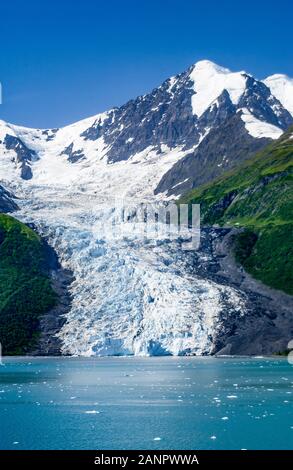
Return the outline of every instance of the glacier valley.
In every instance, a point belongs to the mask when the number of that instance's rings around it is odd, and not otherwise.
[[[26,223],[32,224],[57,252],[62,266],[73,273],[73,281],[70,286],[71,306],[65,317],[66,321],[57,334],[62,343],[61,353],[72,355],[208,355],[222,350],[228,353],[248,352],[249,335],[258,325],[263,298],[242,288],[242,281],[229,282],[223,273],[211,247],[217,232],[204,233],[199,251],[183,251],[180,240],[137,236],[130,222],[123,225],[120,237],[109,236],[115,217],[115,200],[121,197],[134,204],[175,200],[186,191],[228,170],[280,135],[293,121],[292,115],[285,106],[282,94],[279,101],[266,85],[245,72],[233,73],[208,61],[201,61],[182,74],[167,80],[157,89],[122,106],[60,129],[30,129],[0,121],[0,184],[16,195],[19,209],[13,216]],[[241,325],[241,333],[245,340],[227,346],[226,338],[234,333],[236,323]],[[260,345],[252,339],[252,353],[263,352]],[[227,235],[221,232],[220,240]]]
[[[33,224],[56,251],[63,266],[73,272],[74,280],[71,286],[72,304],[64,325],[58,334],[63,344],[62,350],[64,354],[89,356],[94,355],[151,355],[210,354],[214,349],[214,336],[221,323],[221,314],[229,312],[232,316],[245,314],[245,296],[233,288],[197,276],[190,268],[197,253],[182,250],[179,240],[141,238],[132,233],[130,228],[126,227],[119,238],[107,237],[107,225],[112,223],[113,208],[110,201],[103,201],[106,210],[101,210],[99,198],[90,194],[74,192],[64,188],[51,186],[47,188],[31,185],[29,189],[24,188],[17,217],[24,222]]]

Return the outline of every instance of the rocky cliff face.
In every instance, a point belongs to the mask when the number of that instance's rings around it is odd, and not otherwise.
[[[211,130],[205,139],[200,143],[196,149],[177,162],[163,177],[160,182],[155,191],[156,195],[163,192],[169,196],[174,195],[181,195],[201,185],[210,181],[240,164],[266,145],[272,139],[264,138],[254,138],[246,131],[244,121],[241,119],[242,111],[227,118],[221,126]]]
[[[0,187],[0,213],[7,213],[12,212],[18,209],[17,203],[16,202],[16,198],[11,192],[6,190],[1,184]]]
[[[202,224],[232,226],[245,228],[245,232],[238,237],[236,243],[236,257],[248,272],[268,285],[293,295],[293,274],[292,270],[293,256],[293,222],[292,218],[293,208],[292,162],[293,150],[293,126],[277,140],[259,152],[250,159],[237,168],[218,179],[193,190],[182,198],[181,202],[201,204],[201,218]]]
[[[39,292],[37,297],[26,285],[21,300],[17,296],[23,281],[23,273],[30,269],[29,264],[21,264],[20,256],[26,248],[27,240],[21,236],[21,230],[27,230],[33,237],[33,230],[37,228],[32,224],[30,229],[11,218],[11,226],[18,229],[18,234],[15,235],[14,250],[10,253],[8,266],[1,258],[3,273],[1,279],[1,296],[0,315],[7,316],[6,320],[1,322],[0,329],[1,343],[6,354],[23,353],[37,355],[59,355],[62,345],[60,339],[56,336],[66,321],[64,315],[69,311],[71,299],[69,292],[69,288],[72,281],[72,273],[68,270],[62,268],[55,252],[45,240],[38,240],[37,248],[41,247],[43,260],[42,267],[36,274],[34,270],[34,282],[38,282],[38,278],[48,277],[53,289],[46,287],[46,292]],[[6,233],[1,226],[1,213],[10,213],[21,210],[16,203],[17,199],[15,195],[0,185],[0,245],[5,239]],[[30,314],[30,309],[34,310],[39,300],[49,294],[57,295],[53,307],[40,309],[38,318],[32,318]],[[6,349],[7,336],[3,332],[16,330],[16,338],[18,333],[16,328],[21,328],[25,333],[21,345],[10,340],[8,349]],[[12,289],[6,288],[14,282],[13,277],[16,273],[19,277],[18,290],[13,283]],[[37,256],[35,248],[32,244],[30,258]],[[19,321],[18,316],[19,310],[24,318]],[[32,341],[33,335],[38,335],[38,341]],[[24,310],[23,303],[27,306]],[[12,264],[13,270],[9,269]],[[2,251],[0,257],[4,255]],[[8,309],[6,303],[10,305]]]
[[[234,237],[239,235],[240,229],[231,229],[216,228],[202,230],[202,238],[201,249],[211,257],[208,263],[204,262],[197,269],[201,269],[201,275],[205,278],[207,277],[222,284],[232,286],[245,297],[245,315],[236,316],[235,314],[229,315],[228,311],[224,311],[219,323],[219,327],[215,330],[213,341],[214,346],[213,353],[219,355],[245,355],[274,354],[280,351],[285,351],[289,342],[292,338],[293,330],[292,312],[293,306],[293,297],[271,289],[255,280],[240,267],[235,261],[233,254]]]
[[[15,154],[15,161],[20,169],[20,174],[22,179],[27,180],[32,178],[31,163],[34,158],[36,158],[36,153],[32,150],[27,147],[19,138],[9,134],[6,134],[4,141],[4,147],[8,150],[13,150]]]

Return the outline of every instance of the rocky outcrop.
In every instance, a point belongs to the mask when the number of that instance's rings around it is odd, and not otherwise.
[[[207,136],[199,145],[197,149],[180,160],[164,175],[155,191],[156,194],[165,192],[169,195],[179,195],[184,194],[200,185],[204,184],[232,169],[251,157],[254,153],[261,149],[272,140],[265,138],[254,139],[246,130],[244,123],[241,118],[241,113],[237,113],[225,121],[222,125],[211,130]]]
[[[54,307],[39,318],[37,330],[39,337],[37,345],[29,354],[36,355],[59,355],[61,352],[61,343],[56,335],[59,331],[66,321],[63,315],[70,309],[71,297],[69,291],[69,287],[73,278],[72,274],[69,270],[62,268],[55,252],[44,239],[43,244],[45,253],[44,266],[44,272],[49,273],[53,290],[57,295],[57,301]],[[0,213],[10,213],[18,210],[19,208],[15,201],[16,197],[11,192],[7,190],[0,184]],[[0,245],[3,240],[0,233]],[[36,230],[35,226],[31,225],[32,230]]]
[[[40,334],[37,346],[34,350],[30,352],[30,355],[56,356],[61,354],[62,341],[56,336],[66,322],[66,320],[64,316],[70,308],[71,302],[71,296],[69,292],[69,288],[73,278],[72,273],[68,270],[63,269],[57,262],[55,266],[51,271],[52,286],[54,291],[58,294],[58,302],[56,306],[40,318],[39,325],[39,330]],[[53,259],[56,259],[56,255],[53,253]]]
[[[73,148],[74,144],[72,143],[67,147],[66,147],[64,151],[60,154],[63,155],[67,155],[68,157],[68,161],[72,162],[70,163],[75,163],[85,158],[85,156],[81,150],[78,150],[74,151]]]
[[[230,125],[230,139],[237,141],[230,154],[234,152],[240,141],[241,145],[240,152],[247,150],[250,156],[257,149],[262,147],[269,141],[265,139],[256,139],[248,133],[239,115],[235,121],[239,122],[238,126],[229,123],[229,119],[236,115],[242,108],[247,108],[256,118],[285,130],[292,122],[292,116],[270,92],[266,86],[249,75],[243,74],[246,83],[245,90],[237,105],[233,104],[226,88],[200,117],[195,114],[192,105],[192,98],[195,92],[192,77],[193,66],[185,72],[165,81],[162,85],[151,92],[110,111],[105,119],[98,118],[93,125],[84,131],[81,135],[85,140],[96,140],[102,137],[108,149],[107,156],[110,162],[125,160],[149,147],[160,149],[160,145],[166,145],[171,149],[181,146],[185,149],[192,149],[202,141],[209,132],[215,131],[220,140]],[[212,145],[213,136],[207,143],[204,151],[207,160],[213,160],[218,148]],[[222,164],[223,153],[220,153],[218,164]],[[237,134],[241,126],[241,135]],[[175,184],[183,180],[177,179]]]
[[[0,213],[9,213],[18,210],[18,206],[16,202],[15,203],[16,198],[11,192],[7,190],[1,185],[0,186]]]
[[[37,158],[36,152],[28,148],[21,139],[12,135],[7,134],[4,140],[4,144],[7,150],[14,150],[16,155],[16,163],[20,165],[21,172],[21,176],[24,180],[28,180],[32,178],[31,162]]]
[[[213,340],[214,347],[213,354],[221,355],[225,354],[238,355],[265,355],[274,354],[286,349],[289,341],[293,338],[293,321],[292,317],[293,303],[293,297],[282,292],[271,289],[253,278],[240,266],[235,262],[233,254],[234,236],[239,233],[239,229],[211,228],[206,228],[202,230],[200,253],[207,256],[195,256],[193,269],[195,273],[203,278],[211,279],[218,283],[234,287],[245,296],[246,302],[245,314],[240,316],[227,310],[222,312],[220,321],[214,333]]]
[[[99,119],[81,135],[86,139],[96,140],[100,137],[104,138],[105,144],[110,147],[107,155],[110,162],[125,160],[131,156],[144,150],[149,146],[157,148],[164,144],[171,148],[182,145],[190,149],[200,137],[202,131],[196,126],[197,118],[192,112],[191,99],[193,93],[190,70],[165,81],[160,87],[155,89],[150,93],[130,101],[124,105],[109,112],[107,117],[102,123]]]
[[[238,109],[245,108],[249,109],[258,120],[265,121],[273,125],[278,126],[285,130],[292,124],[292,117],[288,110],[283,107],[276,97],[272,95],[270,90],[264,83],[254,79],[251,75],[246,75],[247,84],[245,92],[240,99],[238,105]]]
[[[71,297],[69,289],[73,279],[73,275],[71,271],[62,267],[59,261],[56,253],[52,247],[48,244],[46,240],[43,240],[45,250],[46,258],[45,257],[46,269],[50,272],[51,284],[53,289],[57,295],[57,303],[53,308],[40,317],[38,330],[39,336],[37,344],[32,351],[30,351],[29,355],[47,356],[57,356],[61,354],[61,348],[62,344],[57,334],[65,323],[66,323],[65,314],[69,311],[71,303]],[[31,228],[36,229],[35,225],[31,225]]]

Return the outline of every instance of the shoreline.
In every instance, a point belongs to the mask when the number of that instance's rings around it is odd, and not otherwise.
[[[257,355],[202,355],[187,356],[189,355],[181,356],[137,356],[133,355],[123,356],[80,356],[58,355],[36,355],[32,356],[28,355],[24,356],[2,356],[2,360],[8,360],[15,359],[24,360],[28,362],[35,360],[61,360],[65,359],[74,360],[87,360],[91,361],[100,360],[147,360],[188,360],[186,359],[205,360],[217,359],[224,360],[242,359],[249,360],[284,360],[288,361],[288,356],[268,355],[259,356]],[[5,364],[0,364],[0,367],[5,366]]]

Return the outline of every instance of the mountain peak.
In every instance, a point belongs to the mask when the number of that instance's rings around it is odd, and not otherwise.
[[[247,75],[245,72],[232,72],[228,69],[220,66],[208,60],[202,60],[195,64],[190,74],[190,78],[194,83],[194,89],[195,93],[192,98],[192,103],[193,113],[199,117],[206,111],[209,107],[226,89],[233,104],[237,104],[240,98],[245,91]]]
[[[208,60],[201,60],[197,62],[196,62],[193,67],[193,70],[201,71],[206,70],[214,71],[218,73],[231,73],[231,71],[227,68],[221,66],[212,61]]]

